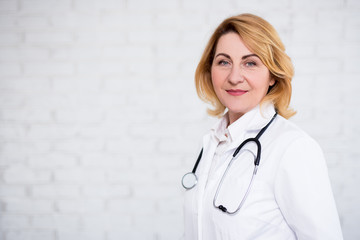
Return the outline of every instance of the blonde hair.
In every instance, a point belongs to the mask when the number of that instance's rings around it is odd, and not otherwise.
[[[219,100],[213,88],[211,77],[211,68],[217,44],[220,37],[231,31],[238,34],[250,50],[257,54],[263,63],[269,70],[271,77],[275,80],[275,84],[269,88],[267,95],[263,98],[260,104],[268,102],[272,102],[280,115],[286,118],[293,116],[296,112],[289,108],[291,97],[291,80],[294,74],[293,66],[290,58],[285,52],[285,48],[273,26],[263,19],[252,14],[243,14],[231,17],[226,19],[220,24],[212,35],[204,51],[196,70],[195,77],[196,90],[198,95],[202,100],[211,104],[215,109],[208,109],[208,113],[213,116],[222,116],[226,108]]]

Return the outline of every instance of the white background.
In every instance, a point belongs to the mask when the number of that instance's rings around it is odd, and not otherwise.
[[[273,24],[280,34],[294,63],[296,71],[292,103],[298,114],[292,119],[318,141],[324,150],[345,239],[360,239],[359,220],[360,184],[359,99],[360,77],[360,0],[223,0],[219,1],[171,0],[0,0],[0,240],[116,240],[123,239],[158,240],[181,239],[183,234],[182,189],[180,179],[184,173],[191,170],[201,147],[201,138],[216,120],[206,115],[206,105],[197,99],[193,79],[195,68],[207,41],[214,28],[225,18],[239,13],[250,12],[263,17]]]

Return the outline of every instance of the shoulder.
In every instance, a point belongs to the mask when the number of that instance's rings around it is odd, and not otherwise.
[[[290,121],[286,119],[281,116],[278,116],[276,120],[274,121],[274,125],[272,131],[272,136],[273,140],[282,142],[282,143],[287,145],[289,146],[295,144],[295,145],[299,144],[312,145],[318,147],[319,147],[319,145],[316,140],[307,133],[297,125],[291,121]]]
[[[280,116],[276,120],[266,140],[264,139],[267,143],[269,153],[274,155],[277,160],[276,160],[281,166],[285,167],[289,165],[305,165],[310,163],[315,164],[324,165],[324,155],[322,150],[318,142],[312,137],[302,129],[294,123]]]
[[[282,168],[290,168],[295,171],[299,171],[301,169],[308,169],[309,166],[313,166],[318,169],[319,168],[326,169],[326,164],[323,152],[319,144],[316,140],[294,123],[281,117],[280,116],[274,124],[273,133],[273,139],[270,144],[275,149],[277,149],[277,156],[279,163]]]

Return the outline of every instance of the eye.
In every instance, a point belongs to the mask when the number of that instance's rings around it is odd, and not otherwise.
[[[220,60],[218,63],[218,65],[222,66],[226,66],[230,65],[230,62],[225,60]]]
[[[247,67],[252,67],[257,65],[255,61],[248,61],[250,62],[246,62],[245,65]]]

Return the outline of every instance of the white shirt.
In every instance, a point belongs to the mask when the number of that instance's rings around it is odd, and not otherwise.
[[[198,184],[192,189],[185,192],[185,240],[231,240],[254,239],[264,240],[307,239],[343,240],[337,212],[328,176],[326,164],[321,149],[315,141],[291,122],[278,115],[269,127],[260,138],[261,146],[261,158],[259,168],[251,190],[242,208],[234,216],[224,213],[212,205],[216,190],[235,149],[247,138],[256,136],[259,131],[270,121],[275,112],[273,105],[268,105],[261,108],[257,107],[247,113],[227,128],[228,120],[225,115],[203,139],[203,155],[197,170]],[[256,151],[255,144],[250,143],[238,154],[227,174],[216,201],[217,205],[223,205],[230,211],[236,210],[248,187],[254,168],[254,155]]]

